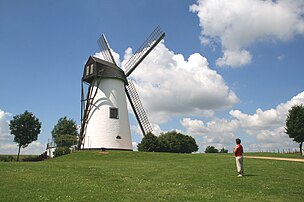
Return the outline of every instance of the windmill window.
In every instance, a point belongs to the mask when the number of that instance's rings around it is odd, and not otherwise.
[[[110,118],[114,119],[118,119],[119,118],[118,113],[118,108],[110,108]]]
[[[117,136],[116,139],[118,140],[122,139],[121,136]]]
[[[90,73],[90,66],[87,66],[86,69],[86,75],[88,76]]]
[[[91,63],[90,70],[90,74],[93,74],[93,70],[95,69],[93,69],[94,67],[93,63],[92,65]]]

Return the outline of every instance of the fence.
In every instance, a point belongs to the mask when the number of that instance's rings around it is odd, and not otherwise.
[[[289,154],[294,153],[300,153],[300,149],[292,149],[288,148],[290,149],[271,149],[263,150],[259,150],[259,152],[275,153]]]

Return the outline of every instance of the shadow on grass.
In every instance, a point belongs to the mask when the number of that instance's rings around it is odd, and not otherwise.
[[[244,177],[254,177],[258,175],[252,174],[245,174]]]

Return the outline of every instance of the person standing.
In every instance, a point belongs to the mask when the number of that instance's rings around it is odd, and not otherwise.
[[[238,137],[236,140],[236,145],[233,151],[235,155],[237,171],[238,172],[238,176],[240,177],[244,176],[244,172],[243,159],[243,148],[241,144],[241,141]]]

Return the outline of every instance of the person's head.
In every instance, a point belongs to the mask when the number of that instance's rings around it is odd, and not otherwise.
[[[238,137],[236,140],[236,144],[240,144],[241,142],[241,141]]]

